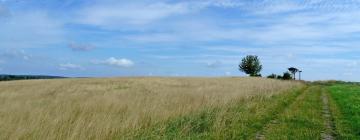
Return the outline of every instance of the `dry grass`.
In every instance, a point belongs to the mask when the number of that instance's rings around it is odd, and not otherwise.
[[[142,128],[147,128],[157,123],[165,121],[175,117],[182,116],[208,108],[225,106],[238,100],[255,96],[271,96],[301,85],[301,83],[258,78],[111,78],[107,79],[77,79],[43,80],[17,81],[5,82],[0,82],[0,139],[111,139],[114,135],[128,132]]]

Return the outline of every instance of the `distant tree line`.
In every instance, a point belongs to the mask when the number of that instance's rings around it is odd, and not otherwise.
[[[66,77],[55,76],[51,76],[35,75],[0,75],[0,81],[4,81],[19,80],[35,79],[53,79],[64,78]]]
[[[239,65],[239,70],[247,74],[252,77],[261,77],[260,71],[262,70],[262,66],[258,57],[259,56],[253,55],[248,55],[242,59],[240,64]],[[268,78],[285,80],[289,80],[294,79],[295,81],[296,73],[299,72],[299,80],[301,80],[301,73],[302,71],[294,67],[292,67],[288,68],[288,71],[284,72],[282,75],[272,74],[266,77]]]
[[[284,72],[283,75],[280,75],[272,74],[268,76],[267,77],[267,78],[276,79],[287,80],[291,80],[292,78],[291,74],[288,72]]]

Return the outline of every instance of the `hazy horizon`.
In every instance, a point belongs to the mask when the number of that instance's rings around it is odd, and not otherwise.
[[[258,55],[263,66],[262,76],[266,76],[272,73],[281,74],[286,71],[288,67],[296,67],[302,70],[302,80],[334,80],[359,81],[360,63],[360,19],[356,18],[360,16],[360,0],[307,0],[301,1],[281,0],[277,1],[265,0],[159,0],[155,1],[145,0],[130,1],[121,0],[0,0],[0,74],[17,74],[48,75],[74,77],[170,76],[206,77],[233,76],[246,76],[238,70],[238,64],[245,55]]]

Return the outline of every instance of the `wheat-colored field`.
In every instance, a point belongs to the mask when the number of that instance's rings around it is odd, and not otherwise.
[[[172,119],[180,116],[184,116],[210,108],[219,108],[224,107],[242,100],[250,99],[256,96],[261,96],[265,98],[282,93],[293,88],[302,86],[304,84],[298,82],[284,81],[259,78],[115,78],[93,79],[74,79],[40,80],[0,82],[0,139],[87,139],[112,139],[116,137],[124,138],[132,132],[149,128],[155,125]]]

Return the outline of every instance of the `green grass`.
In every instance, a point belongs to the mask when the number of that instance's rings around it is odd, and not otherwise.
[[[278,119],[273,123],[269,124],[269,126],[264,130],[266,139],[305,139],[303,140],[312,139],[321,139],[321,133],[324,129],[324,121],[322,117],[322,111],[321,90],[321,86],[312,86],[307,90],[290,106],[283,113],[279,114]]]
[[[217,108],[211,108],[192,114],[171,119],[165,122],[158,124],[151,128],[143,127],[147,129],[139,129],[136,134],[120,135],[115,138],[125,138],[129,136],[135,136],[134,139],[254,139],[257,132],[263,128],[265,124],[275,118],[277,114],[286,108],[290,104],[303,92],[304,88],[299,89],[295,89],[289,92],[282,94],[269,97],[259,96],[252,97],[247,99],[243,99],[225,106]]]
[[[328,89],[332,98],[331,102],[330,103],[332,112],[333,112],[335,124],[336,124],[336,130],[338,134],[339,139],[360,139],[360,86],[358,85],[342,84],[339,84],[328,87]]]

